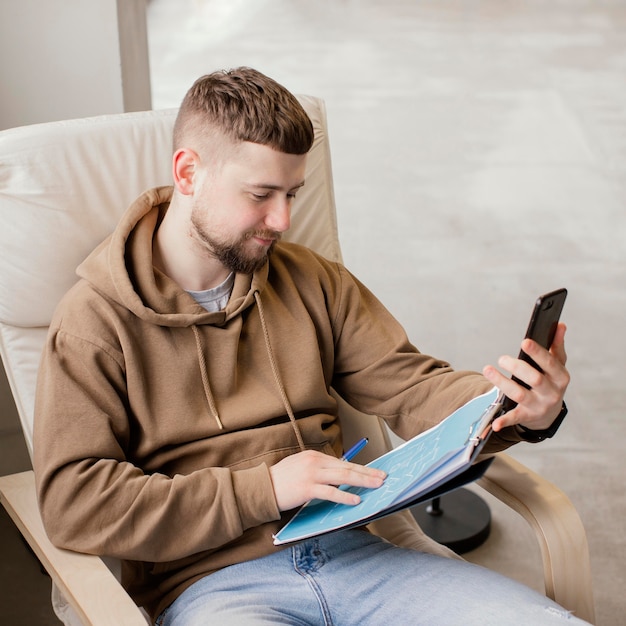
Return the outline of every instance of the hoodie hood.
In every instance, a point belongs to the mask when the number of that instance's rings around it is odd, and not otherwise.
[[[114,232],[93,251],[77,270],[77,274],[89,282],[96,290],[129,310],[144,321],[161,326],[180,327],[207,324],[221,326],[254,303],[254,294],[263,290],[268,278],[268,264],[252,275],[236,274],[232,295],[225,310],[217,312],[208,312],[174,281],[153,266],[151,250],[153,237],[170,203],[173,191],[171,186],[152,189],[142,194],[129,208],[119,222]]]

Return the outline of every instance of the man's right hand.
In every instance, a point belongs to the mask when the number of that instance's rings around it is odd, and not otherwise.
[[[288,456],[269,469],[279,510],[284,511],[298,507],[313,499],[320,499],[354,506],[360,502],[360,496],[338,489],[338,485],[348,485],[358,487],[377,488],[382,485],[386,476],[384,471],[348,462],[317,451],[309,450]]]

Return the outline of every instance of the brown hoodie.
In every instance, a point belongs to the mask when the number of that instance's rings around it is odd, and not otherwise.
[[[430,427],[490,384],[479,374],[453,371],[446,363],[418,353],[401,328],[374,296],[339,264],[329,262],[304,247],[286,243],[278,244],[268,265],[253,275],[238,275],[226,310],[210,313],[152,264],[152,237],[172,194],[170,187],[147,191],[130,207],[111,236],[97,248],[77,270],[81,280],[67,293],[54,316],[42,359],[35,412],[35,467],[42,515],[47,532],[56,546],[123,559],[123,583],[139,605],[145,606],[153,619],[189,585],[217,569],[274,552],[272,536],[289,518],[278,511],[268,467],[305,447],[340,456],[342,445],[336,403],[328,389],[332,386],[349,402],[366,413],[380,414],[401,437],[410,437]],[[492,448],[504,448],[520,439],[510,428],[492,441]]]

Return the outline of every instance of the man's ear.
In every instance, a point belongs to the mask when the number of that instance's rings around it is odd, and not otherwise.
[[[194,176],[199,159],[197,153],[188,148],[181,148],[175,152],[172,159],[173,175],[174,184],[179,192],[184,195],[190,195],[193,193],[194,181]]]

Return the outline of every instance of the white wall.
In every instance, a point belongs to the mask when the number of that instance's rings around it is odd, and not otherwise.
[[[0,101],[0,129],[41,122],[151,108],[146,22],[146,0],[1,0],[0,5],[0,79],[2,94]]]
[[[0,0],[0,130],[23,125],[104,114],[151,109],[151,102],[146,21],[146,0]],[[0,437],[5,445],[20,427],[4,371],[0,365]]]

